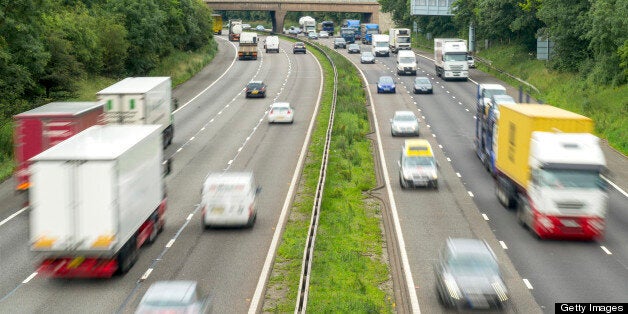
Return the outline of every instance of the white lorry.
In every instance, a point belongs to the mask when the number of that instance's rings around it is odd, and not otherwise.
[[[30,207],[30,231],[31,249],[42,258],[38,271],[42,275],[63,278],[107,278],[117,272],[126,273],[137,259],[139,248],[144,244],[153,242],[164,225],[164,213],[166,209],[166,195],[162,178],[162,151],[159,125],[97,125],[89,128],[30,159],[32,171],[32,184],[29,195]]]
[[[392,28],[389,30],[390,38],[390,42],[389,46],[392,53],[396,53],[401,50],[411,50],[411,34],[410,29],[404,28]]]
[[[412,75],[416,75],[417,69],[417,60],[415,54],[412,50],[403,50],[398,52],[397,61],[397,74],[400,75],[407,74]]]
[[[277,36],[267,36],[264,43],[264,48],[266,53],[268,53],[272,51],[279,53],[279,37]]]
[[[390,55],[389,40],[389,35],[383,34],[373,34],[372,37],[372,50],[375,56],[384,56],[388,57]]]
[[[97,93],[98,101],[105,101],[104,112],[105,122],[108,124],[157,124],[161,126],[162,135],[164,148],[171,144],[174,136],[174,125],[171,81],[170,77],[130,77],[120,81],[102,90]]]
[[[467,41],[462,39],[448,38],[434,38],[434,51],[435,69],[438,76],[446,80],[449,79],[460,79],[467,80],[469,76],[467,57]]]
[[[299,19],[299,25],[302,31],[302,33],[307,35],[310,31],[312,31],[316,32],[316,21],[313,17],[309,16],[304,16]]]

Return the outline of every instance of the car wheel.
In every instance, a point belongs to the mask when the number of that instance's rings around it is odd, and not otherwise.
[[[418,94],[418,90],[415,89],[413,90],[414,94]]]

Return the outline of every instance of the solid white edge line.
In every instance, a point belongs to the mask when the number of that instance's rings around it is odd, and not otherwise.
[[[489,217],[485,214],[483,213],[482,215],[484,219],[484,220],[489,221]]]
[[[500,244],[504,250],[507,250],[508,248],[504,241],[499,241]]]
[[[280,238],[288,218],[289,208],[293,194],[295,193],[295,188],[301,172],[306,155],[308,146],[311,140],[311,136],[321,101],[324,82],[323,71],[322,67],[317,58],[314,57],[319,67],[320,78],[319,91],[316,104],[314,109],[314,113],[311,118],[305,140],[300,153],[299,159],[295,168],[289,189],[284,202],[279,219],[277,223],[269,249],[261,272],[258,281],[255,291],[250,304],[248,313],[253,314],[257,311],[267,279],[269,278],[271,267],[274,261],[275,255],[279,244]]]
[[[602,175],[601,176],[603,180],[604,180],[612,186],[622,194],[624,195],[624,197],[628,198],[628,193],[622,189],[617,185],[611,181],[606,177]]]
[[[23,212],[27,209],[28,209],[28,206],[26,206],[11,215],[3,220],[4,221],[0,222],[0,226],[4,225],[6,223]]]
[[[33,272],[32,274],[28,276],[25,280],[22,281],[22,284],[26,284],[27,283],[35,277],[38,273],[39,272]]]
[[[532,291],[533,287],[529,281],[529,280],[524,278],[523,281],[526,286],[530,291],[531,289]]]
[[[174,245],[175,240],[174,238],[172,239],[167,243],[165,247],[168,248],[172,247],[173,243]]]
[[[602,250],[604,250],[606,254],[611,255],[613,255],[611,254],[613,253],[604,246],[600,246]]]
[[[229,43],[233,46],[235,52],[234,57],[230,66],[213,82],[203,90],[187,102],[180,107],[173,111],[172,114],[174,114],[185,107],[197,98],[204,93],[215,84],[220,81],[222,77],[226,75],[234,65],[236,60],[237,60],[237,49],[234,43],[231,42],[226,39],[216,36],[214,37],[216,38],[227,41]]]
[[[375,106],[374,99],[372,95],[371,90],[367,88],[371,109],[373,116],[376,136],[377,136],[378,149],[382,167],[387,193],[389,197],[392,214],[397,236],[403,269],[405,276],[408,292],[410,296],[412,313],[421,313],[415,286],[414,283],[406,250],[406,246],[403,236],[399,218],[398,216],[396,204],[392,190],[388,172],[386,167],[387,163],[384,154],[382,140],[378,124],[377,116],[374,108]],[[361,69],[356,64],[351,61],[360,73],[364,81],[369,82]]]

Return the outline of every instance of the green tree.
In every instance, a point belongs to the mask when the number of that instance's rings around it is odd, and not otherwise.
[[[47,98],[59,98],[71,96],[76,90],[77,86],[75,82],[84,74],[81,63],[75,57],[72,53],[72,42],[64,38],[64,34],[60,32],[52,32],[47,34],[45,41],[46,48],[50,52],[51,56],[50,62],[46,67],[45,72],[39,77],[38,81],[45,90],[45,94]]]

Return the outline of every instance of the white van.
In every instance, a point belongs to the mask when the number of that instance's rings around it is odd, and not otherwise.
[[[201,206],[202,227],[206,228],[218,226],[239,226],[252,227],[256,219],[257,210],[256,207],[256,198],[262,189],[256,185],[256,183],[252,172],[235,172],[231,173],[210,173],[206,178],[201,191],[202,197],[200,206]]]
[[[279,53],[279,37],[277,36],[267,36],[265,40],[264,47],[264,48],[267,54],[268,53],[271,51],[274,51],[278,53]]]
[[[417,69],[417,62],[415,54],[412,50],[399,50],[397,58],[397,75],[401,75],[405,74],[416,75]]]

